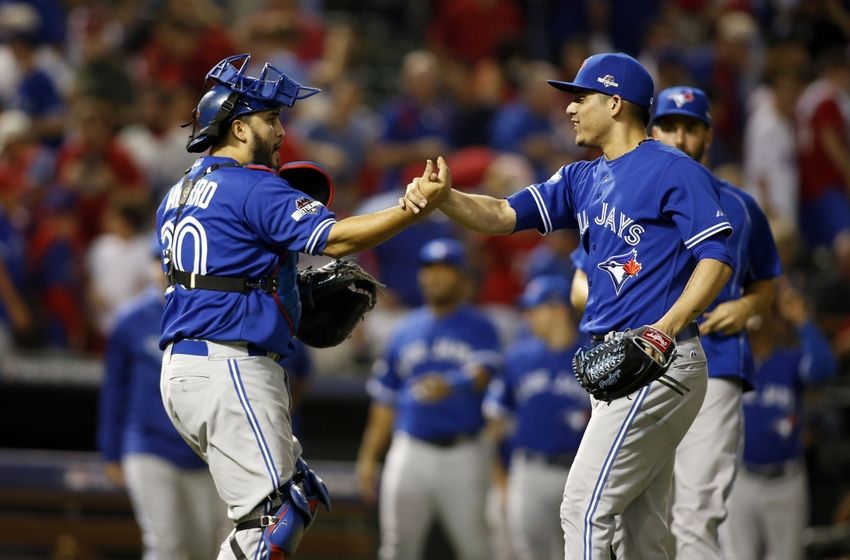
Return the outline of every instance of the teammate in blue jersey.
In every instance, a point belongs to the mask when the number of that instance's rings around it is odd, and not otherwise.
[[[591,406],[588,395],[575,378],[571,366],[573,356],[580,346],[580,338],[569,304],[570,283],[564,276],[539,276],[529,283],[519,301],[530,327],[531,336],[518,341],[506,351],[503,374],[492,381],[485,396],[484,412],[496,432],[506,433],[512,451],[507,488],[507,508],[510,539],[518,560],[552,560],[563,556],[564,541],[559,526],[558,514],[561,493],[590,415]]]
[[[753,386],[753,362],[745,328],[748,319],[767,310],[773,298],[776,279],[781,272],[778,253],[765,215],[751,195],[719,178],[716,182],[720,204],[734,231],[728,240],[734,273],[721,292],[699,320],[702,343],[708,362],[709,379],[705,400],[696,419],[677,449],[674,477],[674,493],[672,529],[676,543],[677,558],[718,560],[727,556],[721,549],[718,536],[718,527],[726,516],[725,501],[735,476],[737,455],[741,436],[741,394]],[[704,91],[689,87],[672,87],[659,93],[652,123],[652,137],[683,151],[697,161],[702,161],[712,142],[712,133],[709,103]]]
[[[726,560],[798,560],[804,557],[802,534],[808,522],[809,509],[805,467],[801,439],[801,418],[803,394],[807,387],[824,381],[837,372],[837,363],[831,352],[829,342],[810,320],[804,299],[788,286],[778,289],[775,309],[755,321],[750,332],[753,351],[757,366],[754,378],[755,390],[743,396],[744,432],[743,464],[734,482],[728,501],[728,515],[720,530]],[[796,347],[786,347],[782,345],[790,329],[795,330],[800,344]]]
[[[277,176],[278,150],[286,135],[281,120],[281,110],[319,91],[302,86],[268,64],[256,78],[244,75],[251,55],[239,55],[222,60],[206,76],[211,87],[199,100],[187,149],[198,154],[209,150],[167,194],[156,214],[168,286],[159,345],[164,349],[161,389],[168,413],[180,433],[206,461],[236,528],[222,545],[219,558],[284,558],[292,555],[319,502],[328,500],[315,476],[300,458],[300,445],[292,439],[287,378],[277,359],[290,353],[301,312],[296,282],[298,253],[339,258],[378,244],[420,218],[414,212],[395,207],[338,221],[323,203],[300,191],[313,185],[293,185]],[[423,180],[435,201],[447,195],[447,167],[439,159],[440,180],[430,181],[433,163],[428,161]],[[292,483],[296,470],[305,480],[306,499]]]
[[[490,559],[484,504],[489,483],[490,450],[483,435],[482,399],[487,384],[500,365],[499,340],[495,327],[485,315],[466,304],[468,275],[462,244],[452,239],[437,239],[426,244],[420,252],[419,283],[425,305],[404,317],[394,331],[367,387],[373,399],[357,462],[357,473],[362,495],[369,501],[375,500],[375,482],[379,457],[392,439],[381,478],[379,512],[381,532],[380,560],[416,560],[422,558],[425,538],[435,517],[440,519],[460,560]]]
[[[549,81],[554,86],[575,96],[565,110],[575,128],[577,145],[600,147],[603,157],[564,166],[544,183],[531,185],[504,200],[452,190],[439,208],[460,224],[484,234],[507,234],[532,227],[544,234],[560,228],[577,228],[586,253],[589,291],[580,329],[598,341],[608,333],[649,324],[678,340],[677,356],[668,373],[687,388],[680,393],[658,382],[646,385],[628,398],[593,403],[593,412],[567,480],[561,510],[566,558],[610,559],[616,518],[622,522],[624,557],[666,558],[665,543],[668,533],[666,501],[673,474],[675,450],[699,410],[705,394],[707,378],[705,358],[694,321],[716,297],[731,275],[731,259],[725,239],[732,229],[718,202],[710,172],[686,155],[645,135],[655,87],[648,72],[634,59],[622,53],[601,53],[586,59],[573,82]],[[428,204],[414,179],[401,206],[428,208]]]
[[[218,496],[207,466],[178,434],[165,411],[159,389],[162,352],[158,345],[164,303],[162,277],[159,272],[157,284],[119,310],[115,326],[108,339],[105,360],[105,376],[101,388],[98,424],[98,444],[107,462],[106,471],[112,481],[126,486],[142,536],[144,558],[206,560],[215,557],[220,540],[227,531],[226,507]],[[157,246],[155,265],[159,267],[159,251]]]

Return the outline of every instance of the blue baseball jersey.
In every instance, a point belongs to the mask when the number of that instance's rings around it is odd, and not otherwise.
[[[757,367],[755,378],[755,390],[745,395],[742,400],[744,420],[744,446],[743,459],[745,463],[755,465],[776,464],[799,458],[802,452],[800,437],[800,420],[803,390],[807,384],[823,381],[836,373],[837,363],[831,352],[828,341],[813,324],[808,324],[799,330],[800,348],[778,348]]]
[[[573,373],[571,365],[574,354],[580,347],[579,343],[565,350],[553,351],[539,338],[529,337],[512,345],[506,353],[503,374],[492,380],[484,399],[484,412],[487,417],[506,417],[515,419],[515,428],[509,441],[512,448],[523,448],[550,455],[576,452],[590,416],[591,406],[588,394],[578,383]]]
[[[775,278],[781,274],[781,266],[776,246],[766,217],[753,197],[726,181],[717,180],[718,196],[722,207],[734,229],[727,241],[732,259],[733,273],[716,299],[706,310],[711,311],[720,303],[741,298],[746,287],[754,281]],[[746,331],[727,336],[721,333],[712,333],[702,337],[702,344],[707,357],[709,376],[741,378],[747,389],[752,388],[754,367]],[[700,317],[700,323],[705,319]]]
[[[618,158],[608,161],[603,156],[593,161],[580,161],[563,167],[545,183],[531,185],[507,199],[516,212],[516,230],[535,228],[544,235],[561,228],[578,228],[582,246],[587,254],[585,268],[588,278],[589,296],[580,327],[584,333],[598,334],[656,322],[680,296],[696,265],[692,252],[706,240],[725,237],[733,229],[720,205],[710,172],[682,152],[650,139]],[[732,264],[727,249],[711,256]]]
[[[417,399],[411,390],[413,383],[423,375],[437,372],[448,376],[474,366],[482,366],[495,373],[501,366],[498,335],[494,326],[485,315],[467,305],[462,305],[448,315],[439,317],[426,308],[417,309],[402,319],[389,341],[384,355],[376,362],[372,378],[367,385],[368,393],[377,401],[394,407],[396,412],[395,429],[425,440],[442,438],[460,434],[475,434],[482,428],[484,422],[482,411],[483,392],[469,389],[454,391],[444,399],[434,403],[427,403]]]
[[[175,429],[164,408],[160,391],[160,376],[162,353],[159,347],[159,330],[164,304],[160,290],[150,290],[130,302],[119,311],[115,327],[108,339],[105,357],[105,373],[99,401],[98,440],[99,447],[107,461],[118,462],[124,455],[136,453],[153,454],[169,461],[179,467],[190,469],[205,468],[205,464],[184,441]]]
[[[335,220],[334,214],[266,168],[224,167],[205,173],[212,164],[235,164],[230,158],[206,156],[198,159],[189,172],[190,177],[197,180],[175,230],[175,221],[182,182],[171,188],[157,211],[157,226],[163,250],[173,249],[176,268],[184,271],[222,277],[245,277],[253,280],[276,275],[281,281],[281,296],[252,288],[246,293],[191,289],[176,285],[167,289],[160,344],[163,348],[171,341],[187,338],[205,339],[215,341],[243,341],[286,355],[290,353],[292,336],[300,313],[296,285],[298,253],[321,254]]]

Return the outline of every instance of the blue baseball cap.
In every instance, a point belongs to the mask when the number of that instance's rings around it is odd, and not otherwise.
[[[533,279],[526,287],[519,301],[521,307],[525,309],[538,306],[546,303],[553,302],[569,304],[570,300],[570,284],[563,276],[557,275],[544,275]]]
[[[459,241],[448,238],[442,238],[433,240],[425,244],[420,251],[419,256],[419,261],[423,265],[442,263],[449,264],[458,267],[463,267],[466,260],[464,247]]]
[[[673,115],[681,115],[696,118],[711,128],[710,105],[706,94],[702,89],[680,86],[665,89],[659,93],[655,113],[652,119],[653,123],[663,117]]]
[[[573,82],[567,82],[552,80],[548,80],[549,84],[558,89],[571,93],[579,93],[585,91],[593,91],[613,96],[618,95],[624,99],[648,109],[653,104],[654,84],[652,78],[647,70],[634,58],[624,53],[600,53],[586,59],[579,70]]]

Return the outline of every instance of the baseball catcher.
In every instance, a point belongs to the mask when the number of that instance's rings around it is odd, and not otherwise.
[[[581,349],[575,354],[572,365],[577,379],[582,387],[595,398],[609,403],[613,400],[630,394],[655,380],[659,380],[670,388],[680,393],[689,389],[665,374],[676,356],[676,345],[674,340],[661,331],[649,326],[643,326],[638,328],[610,334],[601,342],[589,350]]]
[[[307,345],[318,348],[325,348],[338,345],[350,335],[353,329],[366,313],[373,308],[377,300],[377,291],[380,283],[353,261],[336,260],[317,269],[309,268],[298,274],[298,286],[301,302],[302,314],[297,331],[297,337]]]

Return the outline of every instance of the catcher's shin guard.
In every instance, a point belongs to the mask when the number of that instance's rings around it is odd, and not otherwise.
[[[276,493],[282,501],[280,506],[273,515],[266,515],[237,524],[236,531],[261,528],[263,532],[261,539],[268,553],[267,560],[287,560],[295,553],[305,532],[309,529],[315,519],[319,504],[330,510],[330,497],[325,483],[307,464],[303,459],[299,458],[296,463],[296,474]],[[238,560],[247,559],[237,543],[234,536],[230,542],[232,550]]]
[[[247,560],[247,557],[236,540],[235,534],[245,530],[258,529],[263,529],[261,539],[268,554],[263,557],[269,560],[286,560],[291,557],[297,549],[305,531],[312,521],[309,503],[301,490],[291,479],[277,493],[282,500],[280,507],[271,515],[265,515],[238,523],[230,540],[231,549],[237,560]]]

